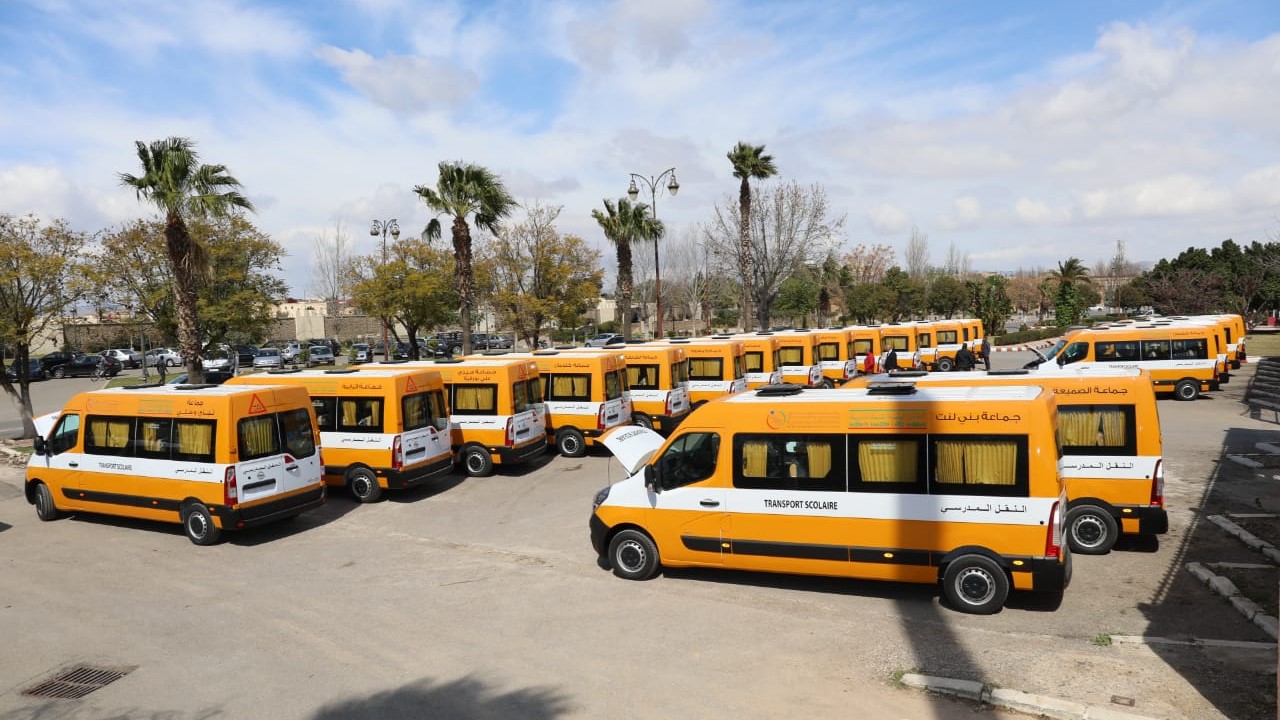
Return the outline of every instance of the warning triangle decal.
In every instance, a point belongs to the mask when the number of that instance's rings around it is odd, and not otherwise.
[[[266,413],[266,408],[256,393],[252,396],[248,411],[251,414]]]
[[[406,393],[415,393],[417,390],[416,385],[412,379],[412,377],[408,377],[406,385]]]

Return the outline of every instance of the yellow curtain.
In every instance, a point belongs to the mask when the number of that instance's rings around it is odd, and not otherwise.
[[[357,404],[355,400],[345,399],[339,401],[341,412],[341,425],[346,426],[355,426],[357,423]]]
[[[799,347],[782,347],[779,354],[781,366],[799,366],[803,365],[803,348]]]
[[[938,483],[963,484],[965,481],[964,442],[940,441],[936,443],[936,474],[935,478]]]
[[[958,332],[954,330],[939,330],[937,336],[939,345],[944,344],[958,344]]]
[[[177,452],[186,455],[199,455],[208,456],[212,454],[211,442],[213,434],[213,425],[201,423],[194,423],[178,421],[176,426],[178,446]]]
[[[753,352],[745,353],[745,368],[747,372],[763,372],[763,352]]]
[[[689,377],[704,380],[719,380],[723,378],[722,369],[722,361],[717,358],[692,358],[689,362]]]
[[[90,445],[97,448],[121,449],[127,446],[129,435],[129,421],[123,420],[94,419],[89,424]]]
[[[403,424],[406,429],[422,428],[429,424],[427,409],[427,397],[424,393],[404,396],[404,415]]]
[[[1016,444],[1011,441],[980,441],[966,443],[965,456],[965,474],[969,484],[1012,486],[1016,481]]]
[[[858,443],[858,454],[859,472],[862,482],[870,483],[883,482],[914,482],[919,474],[917,468],[918,448],[917,441],[867,441]]]
[[[808,465],[808,477],[815,478],[825,478],[831,470],[832,460],[832,449],[830,444],[825,442],[811,442],[807,444],[806,450]]]
[[[161,423],[152,421],[142,421],[142,444],[144,452],[157,453],[164,451],[164,440],[160,434]]]
[[[757,478],[767,476],[768,443],[763,441],[746,441],[743,445],[742,453],[743,459],[743,476]]]
[[[241,442],[245,445],[240,450],[241,457],[257,457],[272,454],[277,451],[275,421],[274,417],[262,417],[242,420],[240,426]]]
[[[1126,431],[1124,414],[1119,408],[1098,409],[1100,433],[1100,444],[1111,447],[1122,447],[1125,443]]]
[[[368,411],[369,409],[368,415],[371,426],[377,427],[381,425],[381,406],[382,404],[380,400],[367,401]]]
[[[1090,407],[1079,407],[1059,406],[1059,429],[1063,446],[1071,447],[1093,446],[1097,444],[1098,423]]]
[[[834,343],[825,343],[818,346],[818,354],[820,359],[826,361],[833,361],[838,360],[838,345]]]
[[[932,347],[932,333],[917,333],[917,347],[923,349]]]
[[[858,340],[854,340],[851,346],[851,355],[861,355],[872,351],[873,345],[871,340],[867,339],[860,339]]]
[[[492,411],[496,408],[495,398],[495,389],[487,386],[457,386],[455,396],[456,410]]]

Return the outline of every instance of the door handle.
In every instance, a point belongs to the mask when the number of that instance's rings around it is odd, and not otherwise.
[[[705,499],[700,501],[700,505],[704,507],[719,507],[719,501],[709,499]]]
[[[299,466],[295,462],[295,464],[285,466],[286,471],[290,471],[297,470]]]
[[[78,467],[78,463],[74,462],[68,462],[69,466],[74,468],[77,467]]]

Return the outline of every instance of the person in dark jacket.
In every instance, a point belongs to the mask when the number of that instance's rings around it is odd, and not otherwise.
[[[884,373],[899,369],[897,352],[896,348],[891,347],[885,358],[883,369]]]
[[[958,371],[970,371],[974,369],[975,365],[975,357],[973,352],[969,349],[968,345],[962,345],[956,354],[955,361],[955,366]]]
[[[986,371],[990,371],[990,344],[987,337],[982,337],[979,342],[978,353],[978,357],[982,362]]]

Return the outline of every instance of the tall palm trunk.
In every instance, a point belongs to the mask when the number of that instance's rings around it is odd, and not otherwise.
[[[739,202],[740,206],[740,232],[741,252],[740,269],[742,277],[742,288],[740,316],[744,332],[750,332],[752,328],[752,319],[751,310],[753,266],[751,250],[749,222],[750,218],[751,196],[748,178],[744,176],[741,181]]]
[[[186,361],[189,383],[203,383],[203,370],[197,318],[197,301],[200,277],[193,258],[192,241],[185,224],[179,216],[170,213],[167,217],[164,231],[167,253],[174,279],[175,311],[177,316],[179,346]]]
[[[632,252],[629,238],[617,243],[617,255],[619,270],[617,285],[617,295],[618,309],[621,314],[621,332],[624,337],[631,338],[631,330],[630,307],[633,293]]]
[[[452,226],[452,233],[459,285],[460,311],[464,354],[471,354],[472,350],[471,311],[473,282],[472,247],[469,226],[463,216],[455,216]]]

